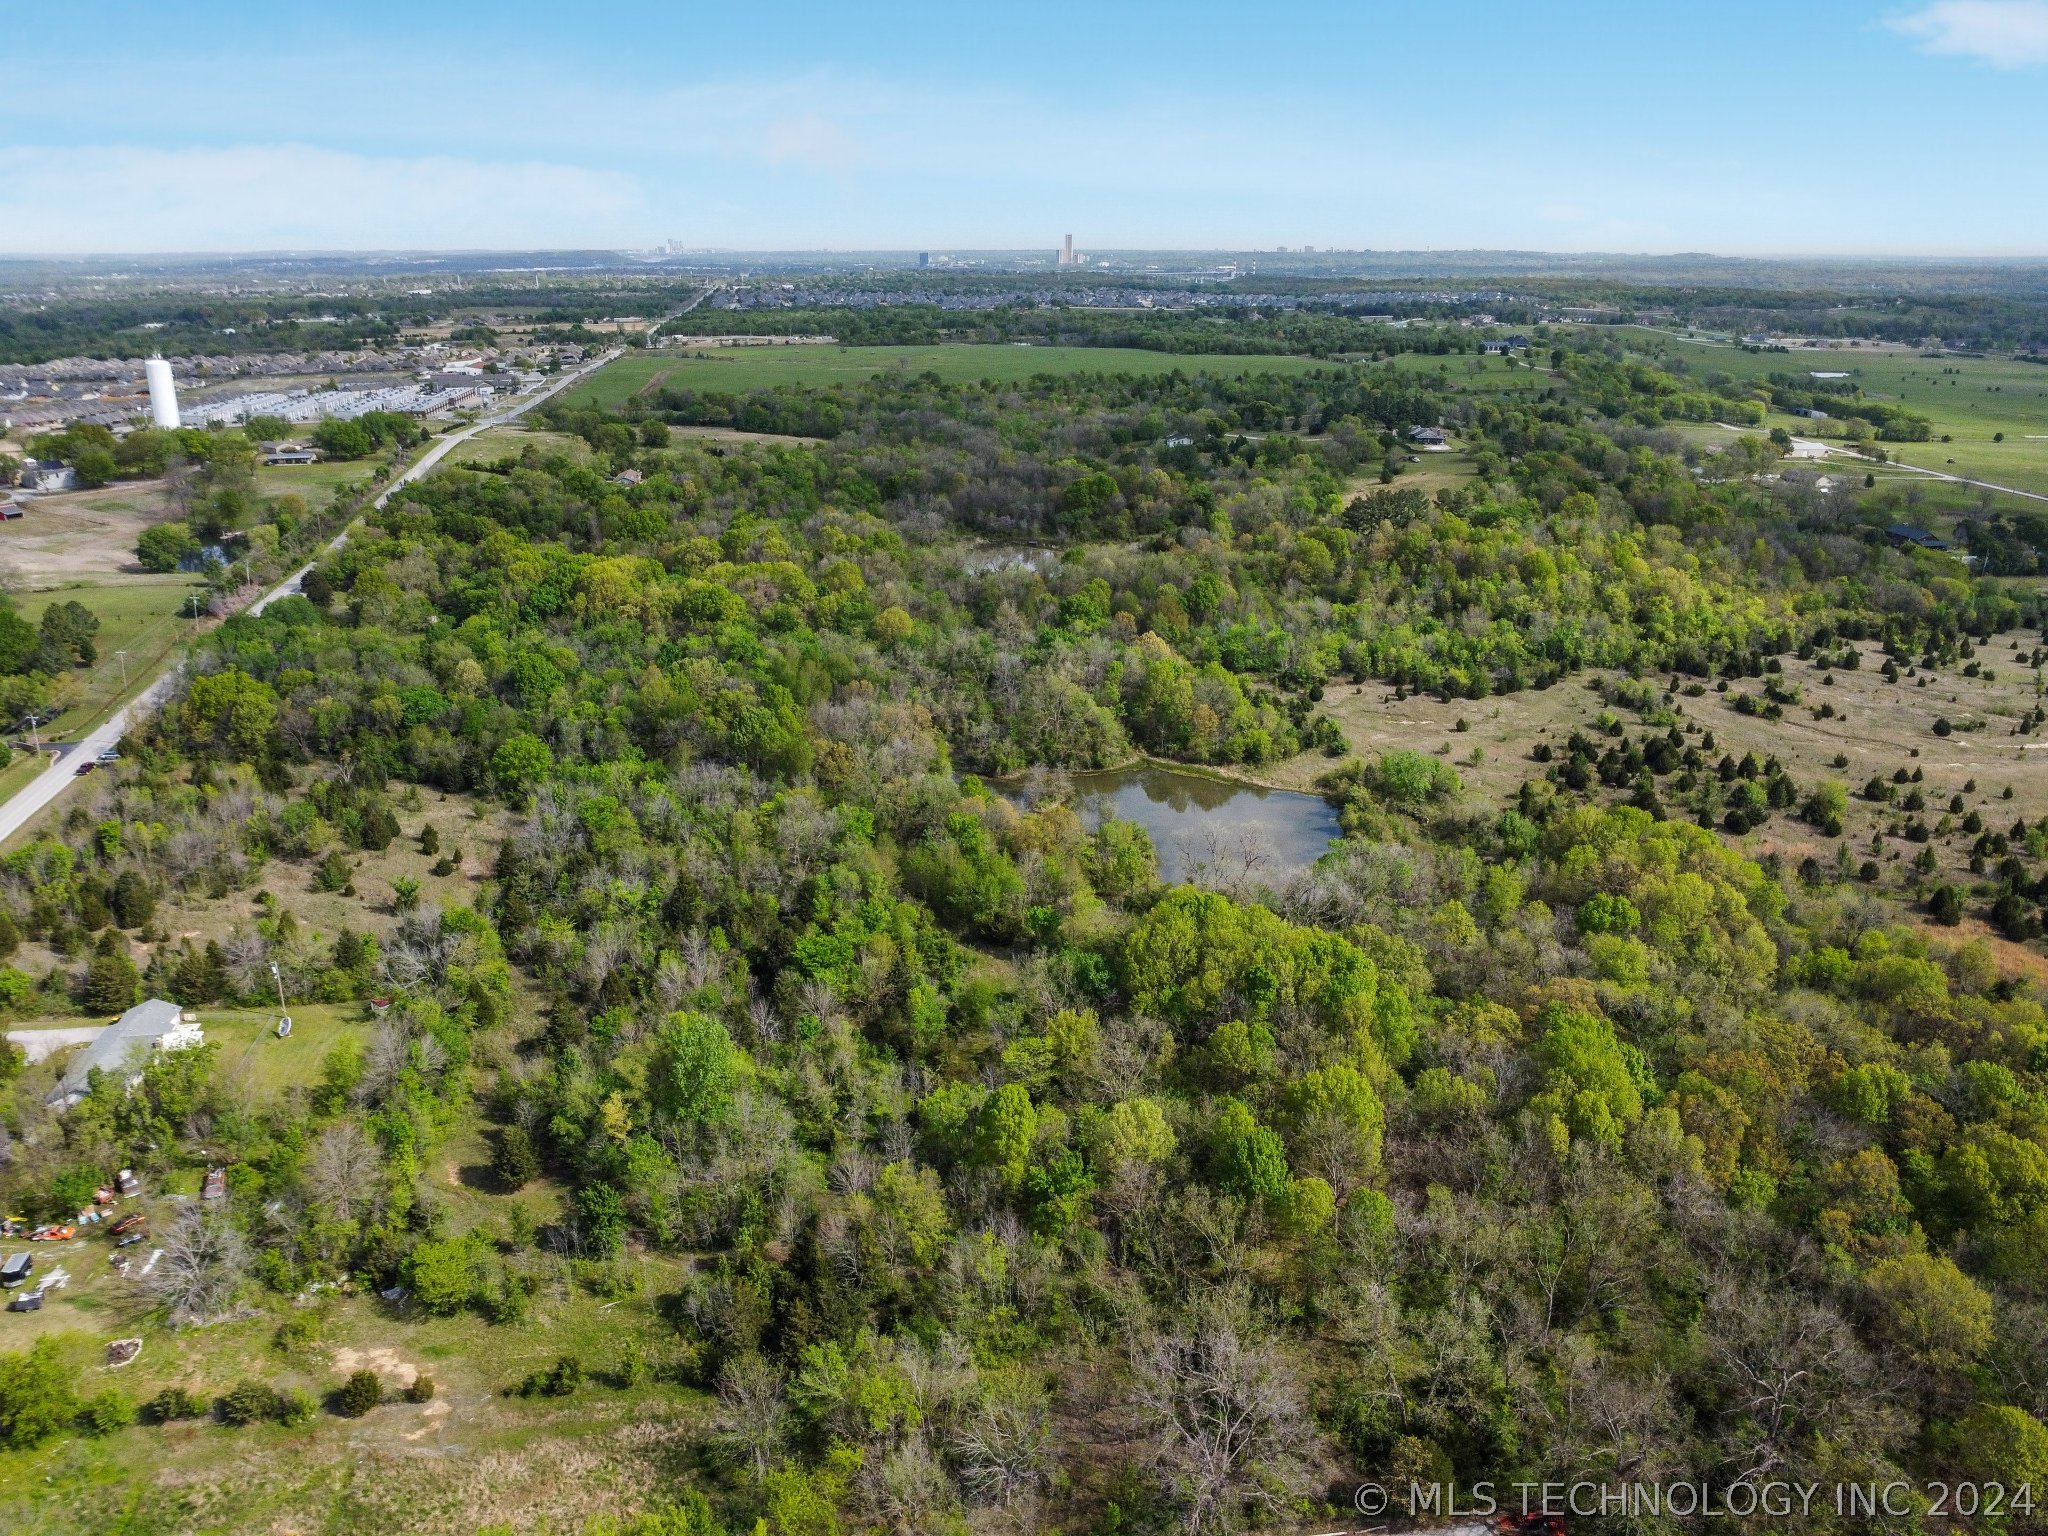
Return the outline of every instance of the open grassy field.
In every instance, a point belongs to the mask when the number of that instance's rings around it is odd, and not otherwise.
[[[302,497],[311,511],[320,512],[329,505],[340,488],[365,481],[374,465],[374,460],[356,461],[327,461],[309,465],[263,467],[256,470],[256,487],[260,495],[270,498],[295,492]]]
[[[77,704],[49,728],[53,733],[71,734],[88,729],[124,698],[139,690],[162,662],[193,631],[190,596],[204,591],[203,583],[186,574],[141,575],[115,583],[81,582],[25,595],[17,611],[28,621],[37,624],[48,605],[76,600],[100,618],[100,629],[94,640],[99,659],[94,666],[78,674],[85,688]]]
[[[139,575],[134,546],[143,530],[168,516],[160,481],[111,485],[97,490],[35,498],[22,518],[0,523],[0,564],[11,568],[25,586],[32,588],[91,578],[105,579]]]
[[[1253,372],[1299,372],[1332,365],[1303,357],[1182,355],[1131,349],[960,344],[919,347],[792,346],[721,349],[669,349],[623,356],[562,397],[566,405],[613,407],[659,378],[665,385],[735,392],[792,383],[817,386],[860,381],[899,366],[911,373],[933,371],[949,382],[1014,381],[1045,373],[1102,372],[1163,373],[1175,370],[1229,374]]]
[[[81,687],[75,703],[40,728],[43,735],[62,740],[75,739],[98,724],[118,705],[143,690],[160,667],[195,629],[186,599],[204,587],[188,575],[140,575],[84,580],[26,594],[18,600],[18,613],[31,623],[39,623],[44,609],[53,602],[78,601],[98,616],[102,624],[94,642],[99,656],[94,666],[74,673]],[[0,769],[0,800],[40,773],[45,760],[25,752],[12,754]]]
[[[1804,790],[1832,778],[1852,792],[1843,839],[1825,839],[1784,813],[1732,843],[1754,858],[1776,851],[1794,865],[1810,854],[1831,862],[1840,843],[1882,864],[1887,886],[1904,884],[1906,863],[1924,846],[1935,848],[1942,878],[1968,882],[1968,835],[1940,835],[1939,822],[1976,811],[1992,831],[2048,816],[2048,744],[2015,734],[2018,718],[2037,703],[2036,674],[2011,647],[2030,651],[2039,636],[2027,630],[1994,637],[1979,649],[1978,660],[1991,677],[1913,670],[1892,684],[1882,677],[1883,651],[1860,646],[1861,668],[1828,670],[1787,656],[1782,682],[1800,688],[1803,699],[1776,722],[1736,712],[1737,693],[1761,694],[1760,679],[1671,699],[1687,737],[1715,762],[1722,755],[1776,756]],[[1324,702],[1357,752],[1368,757],[1401,748],[1446,756],[1474,797],[1504,807],[1524,782],[1546,771],[1530,754],[1542,742],[1559,749],[1575,729],[1600,738],[1599,721],[1610,712],[1597,688],[1615,675],[1591,672],[1557,686],[1479,700],[1395,699],[1385,683],[1331,686]],[[1938,834],[1923,846],[1892,834],[1898,822],[1915,819],[1855,794],[1873,776],[1889,780],[1900,768],[1923,773],[1924,821]],[[1260,781],[1305,790],[1333,763],[1319,753],[1307,753],[1259,774]],[[1613,711],[1632,737],[1646,734],[1634,712]],[[1956,729],[1948,738],[1934,735],[1934,722],[1946,718]],[[1834,706],[1834,718],[1815,718],[1822,703]],[[1962,796],[1963,811],[1948,812],[1954,796]]]
[[[1620,330],[1630,343],[1672,359],[1681,358],[1696,371],[1718,370],[1742,379],[1761,379],[1771,373],[1845,372],[1870,398],[1901,403],[1931,420],[1937,441],[1883,445],[1887,453],[1902,463],[2048,495],[2048,366],[2001,357],[1922,356],[1916,348],[1846,346],[1757,353],[1724,344],[1685,340],[1631,326]],[[1774,415],[1772,423],[1797,431],[1806,423]]]
[[[487,429],[456,444],[442,461],[442,465],[455,466],[495,462],[504,458],[520,456],[529,446],[544,455],[562,451],[579,460],[590,457],[590,449],[582,439],[571,434],[531,430],[515,423]]]

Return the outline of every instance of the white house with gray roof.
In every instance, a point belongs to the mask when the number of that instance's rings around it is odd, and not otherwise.
[[[132,1008],[104,1028],[72,1061],[49,1101],[69,1108],[87,1094],[91,1072],[123,1073],[128,1084],[139,1082],[144,1064],[154,1051],[189,1048],[203,1042],[203,1031],[195,1017],[186,1013],[177,1003],[152,998]]]

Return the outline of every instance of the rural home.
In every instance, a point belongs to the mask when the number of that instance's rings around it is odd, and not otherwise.
[[[21,489],[42,492],[61,492],[76,489],[76,473],[71,467],[52,460],[24,460],[18,476]]]
[[[128,1073],[127,1082],[140,1081],[142,1063],[155,1051],[182,1049],[203,1043],[203,1029],[176,1003],[152,998],[128,1010],[99,1033],[71,1063],[48,1101],[68,1108],[86,1095],[92,1071]]]

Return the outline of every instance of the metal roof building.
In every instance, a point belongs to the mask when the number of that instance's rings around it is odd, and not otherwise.
[[[139,1080],[142,1062],[155,1050],[183,1048],[201,1043],[204,1034],[195,1020],[189,1020],[178,1004],[160,999],[150,999],[128,1010],[108,1026],[74,1058],[49,1101],[67,1106],[77,1103],[87,1092],[91,1071],[125,1072],[129,1083]]]

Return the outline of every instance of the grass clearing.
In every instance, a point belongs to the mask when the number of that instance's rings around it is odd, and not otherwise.
[[[1716,370],[1739,379],[1761,381],[1774,371],[1801,377],[1813,372],[1843,372],[1872,399],[1899,403],[1931,420],[1936,441],[1881,444],[1900,463],[2048,495],[2048,366],[2001,357],[1923,356],[1918,348],[1887,346],[1796,348],[1788,352],[1752,352],[1728,345],[1686,340],[1636,327],[1618,328],[1629,344],[1670,360],[1682,358],[1695,375]],[[1815,424],[1775,413],[1770,423],[1803,433]]]
[[[487,429],[456,444],[437,467],[488,464],[510,457],[516,458],[530,448],[541,454],[565,453],[579,462],[589,459],[592,452],[583,440],[573,434],[531,430],[515,423]]]
[[[952,383],[1021,381],[1036,375],[1084,372],[1157,374],[1175,371],[1232,375],[1257,372],[1294,373],[1341,365],[1295,356],[1182,355],[1135,349],[967,344],[923,346],[805,346],[704,349],[666,348],[654,353],[634,353],[615,361],[561,397],[567,406],[609,408],[642,391],[659,374],[666,386],[733,392],[793,383],[818,387],[862,381],[896,367],[913,374],[929,371]]]
[[[74,736],[92,728],[123,700],[141,690],[162,664],[197,627],[190,615],[190,596],[204,591],[204,584],[186,573],[141,576],[115,583],[75,583],[23,597],[17,610],[25,620],[37,624],[50,604],[76,600],[100,618],[100,630],[93,640],[99,658],[93,666],[76,674],[84,686],[80,698],[45,730],[52,735]]]
[[[326,509],[345,486],[351,488],[365,481],[376,461],[367,459],[352,461],[323,461],[309,465],[261,467],[256,472],[256,490],[267,499],[290,493],[301,496],[312,513],[317,514]]]
[[[366,1046],[376,1027],[364,1008],[355,1004],[293,1003],[290,1009],[294,1033],[283,1039],[276,1037],[277,1010],[197,1009],[208,1040],[219,1044],[222,1075],[229,1081],[240,1084],[257,1103],[273,1100],[291,1087],[310,1087],[319,1081],[323,1059],[330,1048],[351,1039]]]
[[[160,481],[115,484],[97,490],[34,498],[20,519],[0,522],[0,564],[11,568],[26,586],[34,588],[76,581],[136,577],[142,574],[134,551],[141,532],[170,515]]]
[[[1943,878],[1968,882],[1968,836],[1942,836],[1937,827],[1955,795],[1992,830],[2048,816],[2048,747],[2040,736],[2016,736],[2017,718],[2036,704],[2036,676],[2010,648],[2032,649],[2039,636],[2029,629],[1994,637],[1978,648],[1977,660],[1995,674],[1990,680],[1947,670],[1884,681],[1882,650],[1862,644],[1859,670],[1829,670],[1786,656],[1782,681],[1803,693],[1778,722],[1736,712],[1738,693],[1762,694],[1761,678],[1730,683],[1728,692],[1673,699],[1691,743],[1714,736],[1708,768],[1723,755],[1776,756],[1804,791],[1828,778],[1844,783],[1851,794],[1843,839],[1824,839],[1786,813],[1731,843],[1752,858],[1777,852],[1793,866],[1810,854],[1831,862],[1840,843],[1881,864],[1886,887],[1901,882],[1906,862],[1923,846],[1935,848]],[[1396,699],[1386,683],[1332,685],[1322,705],[1342,726],[1355,752],[1367,757],[1402,749],[1447,756],[1473,796],[1502,807],[1512,802],[1523,781],[1544,774],[1530,754],[1540,742],[1560,749],[1574,729],[1599,738],[1598,720],[1608,710],[1595,686],[1619,674],[1586,673],[1551,687],[1477,700]],[[1914,819],[1856,794],[1872,776],[1889,780],[1899,768],[1924,773],[1918,788],[1926,798],[1925,822],[1938,833],[1924,845],[1889,835],[1894,822]],[[1258,774],[1260,782],[1307,790],[1334,762],[1318,753],[1306,753]],[[1633,711],[1615,710],[1630,736],[1641,738],[1646,729]],[[1934,722],[1946,718],[1956,730],[1946,738],[1934,735]],[[1835,707],[1835,718],[1816,719],[1812,710],[1824,702]],[[1873,834],[1885,833],[1883,851],[1872,853]]]

